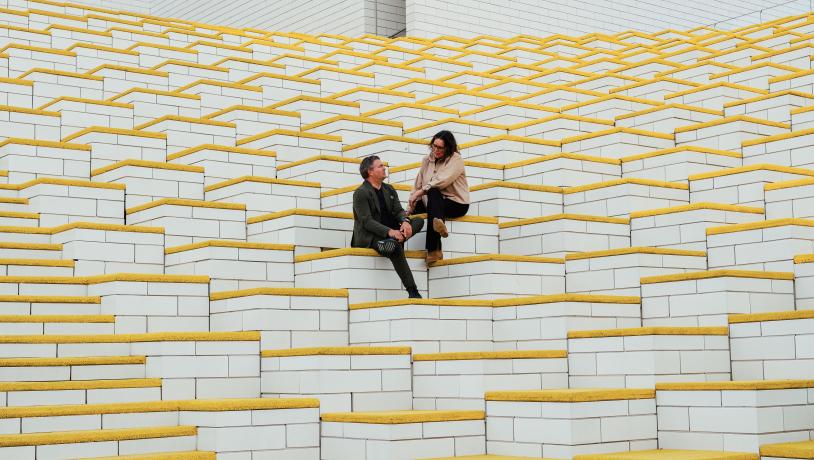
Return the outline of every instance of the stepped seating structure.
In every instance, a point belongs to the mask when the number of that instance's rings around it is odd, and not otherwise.
[[[705,28],[644,33],[422,39],[317,35],[225,27],[47,0],[10,0],[0,3],[0,459],[434,459],[733,460],[814,459],[814,71],[812,67],[813,13],[727,31]],[[351,248],[352,198],[362,157],[375,154],[388,164],[390,180],[404,202],[434,132],[450,129],[458,139],[472,192],[469,215],[450,221],[444,261],[426,266],[423,233],[406,244],[408,258],[423,299],[408,299],[389,261],[366,249]]]

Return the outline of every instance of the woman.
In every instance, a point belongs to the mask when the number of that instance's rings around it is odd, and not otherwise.
[[[428,156],[424,158],[414,184],[408,205],[408,213],[428,213],[428,224],[426,242],[427,255],[426,260],[428,265],[444,258],[440,239],[449,236],[444,220],[465,215],[468,210],[470,201],[469,190],[464,167],[464,162],[458,150],[457,142],[451,132],[444,130],[434,135],[429,144],[430,151]]]

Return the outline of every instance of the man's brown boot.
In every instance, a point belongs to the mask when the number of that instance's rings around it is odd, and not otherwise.
[[[427,265],[430,265],[440,260],[443,260],[443,254],[442,250],[438,249],[438,250],[429,251],[426,257],[426,261]]]
[[[433,229],[443,238],[447,238],[448,236],[448,231],[445,225],[444,221],[438,218],[434,218],[433,221],[432,226],[433,224]]]

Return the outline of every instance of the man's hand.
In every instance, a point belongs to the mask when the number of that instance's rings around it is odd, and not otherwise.
[[[401,234],[403,235],[405,239],[408,239],[413,235],[412,226],[410,222],[406,220],[402,222],[400,229]]]
[[[395,239],[399,242],[403,242],[405,238],[403,234],[398,230],[392,229],[388,231],[388,236]]]

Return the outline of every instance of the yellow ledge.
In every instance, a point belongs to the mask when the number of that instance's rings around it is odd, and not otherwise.
[[[199,173],[204,173],[204,168],[200,166],[174,164],[155,161],[132,159],[128,159],[95,169],[91,171],[91,176],[99,175],[111,171],[128,166],[148,168],[188,172]]]
[[[352,212],[346,212],[322,210],[296,208],[252,217],[247,219],[247,224],[252,224],[289,216],[294,215],[347,219],[352,219],[353,217]]]
[[[102,356],[100,357],[74,357],[52,358],[4,358],[0,359],[0,367],[48,367],[71,366],[98,365],[107,365],[146,364],[146,356]]]
[[[659,450],[636,451],[605,454],[593,454],[577,455],[573,457],[573,460],[761,460],[758,454],[739,452],[711,451],[691,450],[681,450],[661,449]]]
[[[640,297],[634,296],[600,295],[592,294],[556,294],[550,295],[497,299],[491,302],[493,307],[507,307],[538,304],[565,302],[608,303],[615,304],[639,304],[641,300]]]
[[[563,158],[573,160],[595,162],[616,165],[621,164],[621,160],[573,153],[562,152],[529,159],[505,164],[503,169],[515,168]]]
[[[381,346],[377,347],[357,346],[347,346],[345,347],[322,347],[300,348],[272,350],[261,350],[261,357],[265,358],[280,357],[289,357],[310,356],[323,355],[327,356],[362,355],[411,355],[411,347],[393,347]]]
[[[607,250],[575,253],[570,253],[565,256],[565,260],[578,260],[592,258],[614,256],[618,255],[639,254],[651,254],[698,257],[706,257],[706,251],[698,251],[677,249],[654,247],[630,247],[628,248],[623,248]]]
[[[732,381],[698,382],[664,383],[656,383],[656,389],[662,391],[666,390],[679,391],[715,391],[738,390],[772,390],[791,389],[814,388],[814,380],[755,380],[753,381]]]
[[[786,129],[790,129],[792,127],[787,123],[776,122],[743,115],[736,115],[713,120],[706,122],[683,126],[675,128],[675,133],[679,133],[697,130],[717,126],[723,124],[735,122],[745,122]]]
[[[814,220],[795,218],[784,218],[780,219],[775,219],[737,224],[714,227],[707,227],[706,232],[707,236],[711,235],[731,233],[735,232],[769,228],[784,226],[799,226],[814,227]]]
[[[792,138],[814,134],[814,127],[809,129],[799,130],[792,131],[792,132],[762,137],[754,139],[742,141],[741,146],[745,147],[774,142]]]
[[[323,422],[363,423],[368,424],[397,424],[456,421],[475,420],[485,420],[485,412],[476,410],[461,410],[457,411],[453,410],[447,411],[440,410],[438,411],[405,411],[383,412],[361,412],[327,413],[322,414],[321,418]]]
[[[567,144],[609,135],[617,134],[619,133],[650,137],[668,140],[674,140],[675,136],[670,134],[643,130],[632,128],[616,127],[601,131],[568,137],[561,140],[563,146]]]
[[[127,455],[111,457],[95,457],[92,459],[83,459],[86,460],[216,460],[216,453],[207,451],[180,451],[180,452],[146,454]]]
[[[196,436],[198,427],[192,426],[174,426],[172,427],[136,428],[54,432],[48,433],[32,433],[8,435],[0,435],[0,447],[34,446],[114,441],[132,440],[184,436]],[[42,414],[47,415],[60,415],[58,414]]]
[[[125,282],[149,282],[172,283],[197,283],[204,284],[209,283],[210,278],[206,275],[182,275],[160,274],[120,273],[79,277],[29,276],[0,276],[0,282],[11,283],[52,284],[69,284],[90,285],[116,281]]]
[[[167,121],[181,122],[193,124],[198,124],[230,128],[235,128],[236,124],[229,122],[219,121],[207,119],[173,115],[165,115],[141,124],[134,127],[135,130],[141,130],[158,124]]]
[[[784,443],[760,445],[760,454],[765,457],[774,457],[796,459],[814,459],[814,441],[804,441],[800,442]]]
[[[167,135],[164,133],[144,131],[120,128],[112,128],[100,126],[92,126],[69,135],[61,139],[63,142],[67,142],[85,135],[94,133],[111,134],[138,137],[142,137],[167,140]]]
[[[487,401],[544,402],[586,402],[599,401],[651,399],[655,398],[655,390],[649,389],[563,389],[561,390],[504,391],[494,391],[486,392],[485,397]]]
[[[348,293],[346,289],[305,288],[270,288],[255,288],[240,290],[214,292],[210,294],[210,300],[224,300],[259,295],[282,296],[324,297],[347,297]]]
[[[357,184],[330,190],[327,190],[320,193],[320,197],[322,198],[353,192],[360,187]],[[406,184],[388,184],[398,191],[411,191],[412,187]],[[384,163],[385,165],[388,163]]]
[[[296,131],[285,129],[275,129],[237,140],[235,144],[239,146],[241,145],[250,143],[254,141],[276,135],[297,137],[317,139],[338,142],[342,142],[342,137],[333,135]]]
[[[502,134],[472,141],[459,145],[459,149],[465,149],[500,141],[508,141],[541,145],[545,145],[555,147],[560,147],[561,143],[562,142],[553,140],[519,136],[506,134]]]
[[[417,354],[413,355],[413,361],[442,361],[465,360],[507,359],[546,359],[567,358],[567,351],[563,350],[509,350],[507,351],[465,352],[432,353],[430,354]]]
[[[429,306],[469,307],[492,307],[492,301],[488,300],[469,300],[447,299],[397,299],[383,301],[360,303],[348,305],[350,310],[360,310],[364,309],[394,307],[408,305]]]
[[[708,202],[701,202],[692,204],[663,208],[659,208],[641,211],[630,212],[630,218],[637,218],[667,214],[700,210],[715,210],[731,212],[738,212],[756,214],[764,214],[765,212],[763,208]]]
[[[349,163],[360,164],[363,159],[357,158],[345,157],[333,155],[318,155],[310,157],[304,159],[278,165],[276,170],[278,171],[301,165],[310,163],[322,160],[327,161],[331,161],[345,163]],[[387,165],[386,161],[384,164]]]
[[[155,333],[129,334],[83,335],[8,335],[0,336],[0,343],[45,343],[49,344],[88,343],[136,343],[170,341],[260,341],[260,333],[252,330],[247,332],[177,332]]]
[[[261,176],[243,176],[237,178],[231,179],[206,186],[203,190],[206,192],[245,182],[253,182],[271,184],[276,184],[292,186],[298,186],[314,188],[319,188],[321,183],[304,181],[272,178]]]
[[[594,330],[568,331],[568,338],[591,338],[614,337],[637,336],[660,335],[680,335],[684,336],[695,335],[703,335],[728,336],[728,327],[651,327],[629,328]]]
[[[141,205],[129,208],[125,211],[127,215],[163,205],[174,206],[183,206],[209,208],[218,209],[235,210],[246,211],[246,205],[238,203],[226,203],[197,200],[170,198],[164,198]]]
[[[563,189],[563,194],[570,194],[593,190],[614,186],[630,184],[665,188],[685,190],[689,190],[689,185],[683,183],[662,181],[650,179],[630,178],[623,178],[589,184],[579,186],[567,187]]]
[[[640,279],[640,284],[650,284],[666,282],[673,282],[706,279],[724,277],[749,278],[760,279],[789,280],[794,280],[794,272],[747,271],[749,270],[709,270],[705,271],[690,272],[677,274],[646,277]]]
[[[534,263],[546,263],[563,264],[565,259],[548,257],[532,256],[523,256],[503,254],[480,254],[482,255],[467,256],[437,261],[433,264],[432,268],[443,266],[488,261],[525,262]]]
[[[770,312],[766,313],[744,314],[730,314],[728,320],[729,324],[734,324],[752,322],[775,321],[802,319],[810,319],[814,318],[814,310],[789,310],[791,311]]]
[[[777,190],[796,187],[801,186],[805,186],[814,184],[814,177],[808,178],[772,183],[768,183],[764,184],[764,191],[768,191]]]
[[[167,156],[165,160],[169,161],[189,155],[204,150],[211,150],[221,152],[271,157],[277,157],[276,152],[265,150],[227,146],[212,144],[203,144],[197,146],[182,150]]]
[[[563,193],[563,187],[541,185],[504,181],[495,181],[481,184],[470,187],[470,192],[500,187],[521,190],[556,193]]]
[[[501,223],[499,225],[500,229],[516,227],[517,226],[528,225],[559,220],[571,220],[591,222],[609,223],[614,224],[628,225],[631,221],[627,218],[621,218],[598,216],[574,214],[556,214],[553,215],[537,217]]]
[[[311,408],[319,407],[319,400],[314,398],[247,398],[242,399],[184,400],[176,400],[130,403],[95,404],[51,406],[0,407],[0,419],[9,418],[81,415],[104,414],[115,414],[149,412],[196,411],[210,411],[214,412],[229,411]]]
[[[351,151],[381,142],[392,141],[423,145],[428,143],[423,139],[402,136],[390,135],[385,135],[355,144],[342,146],[342,151],[345,152]]]
[[[26,382],[0,382],[0,391],[4,392],[15,391],[49,391],[72,390],[110,389],[125,388],[152,388],[161,386],[161,379],[155,378],[107,380],[89,380]]]
[[[55,141],[16,138],[9,138],[0,143],[0,147],[8,145],[24,145],[40,147],[57,148],[70,150],[91,151],[91,145],[83,144]]]
[[[635,161],[676,153],[690,152],[714,155],[736,158],[742,158],[742,154],[738,152],[714,149],[696,146],[690,146],[688,145],[665,149],[624,157],[619,160],[623,163]]]
[[[23,113],[33,115],[37,115],[53,117],[62,117],[60,112],[47,111],[39,109],[33,109],[21,107],[5,105],[0,105],[0,111],[7,112]]]
[[[165,248],[165,254],[171,254],[209,247],[218,247],[244,249],[269,250],[294,251],[294,245],[288,244],[261,243],[224,240],[209,240],[196,243]]]
[[[814,176],[814,171],[804,168],[790,167],[772,164],[755,164],[747,166],[736,167],[696,174],[688,176],[688,180],[692,181],[697,180],[701,180],[719,177],[748,172],[761,171],[765,170],[805,176]]]
[[[368,123],[399,128],[403,128],[403,123],[398,121],[378,119],[371,117],[348,115],[337,115],[305,125],[300,128],[303,131],[308,131],[315,128],[336,122],[347,121],[351,121],[361,123]]]
[[[381,257],[374,249],[362,248],[342,248],[340,249],[335,249],[309,254],[304,254],[295,256],[294,263],[346,256],[358,256]],[[405,256],[408,258],[424,258],[425,254],[424,251],[405,251]]]

